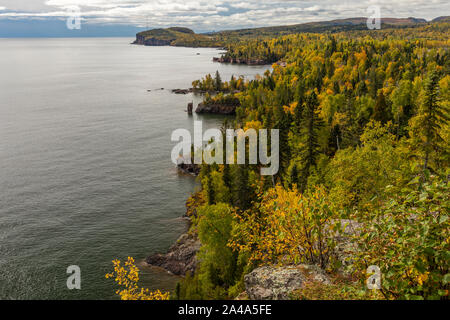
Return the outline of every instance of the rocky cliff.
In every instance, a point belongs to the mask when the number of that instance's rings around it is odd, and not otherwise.
[[[173,274],[183,276],[189,271],[192,275],[195,271],[198,263],[196,255],[200,248],[201,244],[196,235],[186,233],[181,236],[176,243],[172,246],[167,254],[156,254],[151,256],[146,259],[147,264],[163,268]]]
[[[212,103],[200,103],[195,111],[196,113],[201,114],[214,114],[231,115],[235,114],[237,105],[228,105]]]
[[[154,29],[141,32],[137,34],[134,44],[150,46],[174,46],[197,47],[219,47],[223,44],[213,36],[202,34],[197,34],[189,28],[171,27],[173,28],[161,29]]]
[[[154,38],[148,38],[143,35],[139,35],[139,33],[136,37],[136,42],[135,40],[134,44],[149,46],[169,46],[173,40],[166,40]]]
[[[225,63],[239,64],[254,65],[264,65],[269,64],[271,63],[262,59],[242,59],[226,57],[214,57],[213,60],[214,62]]]
[[[198,176],[200,173],[200,166],[196,164],[191,164],[181,163],[177,165],[178,169],[187,174],[193,175],[194,176]]]
[[[295,266],[288,266],[280,267],[266,266],[258,268],[245,276],[244,281],[247,295],[252,300],[289,300],[291,293],[295,290],[302,289],[307,282],[319,282],[325,284],[330,284],[330,281],[326,273],[317,266],[309,265],[297,265]]]

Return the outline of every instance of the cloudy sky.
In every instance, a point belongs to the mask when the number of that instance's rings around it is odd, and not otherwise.
[[[429,19],[444,15],[450,15],[450,0],[319,0],[315,1],[305,0],[157,0],[0,0],[0,21],[7,22],[12,26],[14,21],[38,21],[42,23],[46,21],[65,20],[74,5],[81,9],[83,24],[94,25],[148,27],[186,26],[198,31],[208,31],[260,26],[293,24],[312,21],[317,21],[360,16],[367,16],[367,8],[372,5],[380,5],[382,17],[417,17]]]

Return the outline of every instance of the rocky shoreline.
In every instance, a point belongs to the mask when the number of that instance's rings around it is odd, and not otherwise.
[[[236,109],[238,105],[231,105],[215,103],[200,103],[195,111],[198,114],[212,114],[229,115],[233,115],[236,113]]]
[[[179,170],[187,174],[193,175],[194,176],[198,176],[200,173],[200,166],[196,164],[190,164],[182,163],[177,166],[177,167]]]
[[[255,269],[244,277],[245,291],[238,297],[255,300],[287,300],[295,290],[301,289],[310,281],[327,285],[331,283],[328,275],[319,267],[314,265],[298,264],[300,265],[270,266],[262,266]],[[202,245],[196,233],[192,231],[188,231],[180,236],[165,254],[159,253],[148,256],[145,261],[147,265],[161,268],[174,275],[183,277],[187,274],[194,274],[199,266],[197,255]],[[358,227],[357,223],[342,220],[347,225],[342,234],[334,235],[339,244],[336,251],[338,258],[345,267],[351,259],[354,248],[349,239]],[[194,111],[198,114],[234,115],[240,104],[239,100],[234,101],[212,100],[200,103]],[[214,62],[253,65],[266,65],[268,61],[260,60],[242,60],[222,57],[213,59]],[[194,176],[198,176],[200,172],[200,166],[181,162],[176,167],[182,172]],[[202,92],[193,88],[187,89],[172,89],[171,93],[185,95],[191,93]],[[193,102],[188,104],[187,112],[191,114],[193,110]],[[341,273],[345,273],[345,268],[342,268]]]
[[[136,39],[132,44],[148,46],[170,46],[173,39],[171,40],[165,40],[153,38],[145,38],[145,36],[142,36],[138,34],[136,37]]]
[[[267,265],[259,267],[247,274],[244,278],[245,291],[240,294],[236,299],[241,300],[289,300],[295,291],[303,289],[309,283],[320,283],[324,285],[331,285],[330,275],[316,265],[298,264],[296,265],[274,266]],[[185,276],[187,273],[194,274],[199,265],[197,254],[201,247],[201,243],[196,234],[189,231],[182,235],[166,254],[156,254],[149,256],[146,260],[147,265],[163,268],[170,273],[179,276]],[[345,226],[341,233],[333,235],[338,242],[340,250],[337,251],[338,258],[344,266],[348,264],[356,249],[351,242],[351,236],[359,233],[361,225],[355,221],[342,219],[341,223]],[[346,272],[344,267],[338,273],[344,276],[349,276]]]
[[[225,57],[214,57],[213,60],[213,62],[224,63],[239,64],[254,65],[265,65],[270,64],[269,62],[261,59],[236,59]]]
[[[201,246],[200,240],[198,238],[197,234],[188,230],[188,231],[180,236],[176,242],[176,243],[171,246],[167,253],[163,254],[159,253],[148,256],[145,261],[148,266],[158,267],[163,269],[172,274],[179,276],[185,276],[188,272],[194,274],[198,265],[197,254]],[[195,164],[187,164],[182,162],[177,165],[178,169],[183,172],[194,176],[198,176],[200,172],[200,166]],[[189,220],[189,227],[191,224],[191,219],[188,210],[184,216],[184,217]]]
[[[190,89],[176,89],[170,90],[173,92],[171,93],[178,94],[185,94],[183,95],[194,92],[194,89],[192,88],[188,88]]]
[[[175,275],[181,276],[185,276],[187,272],[193,274],[197,267],[198,261],[196,256],[201,246],[201,244],[196,235],[192,234],[188,232],[182,235],[177,241],[169,250],[168,254],[157,254],[147,257],[146,262],[148,265],[162,268]]]

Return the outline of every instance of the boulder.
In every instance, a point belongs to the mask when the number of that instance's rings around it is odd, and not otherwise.
[[[305,283],[313,281],[326,284],[330,284],[330,280],[324,271],[317,266],[311,265],[296,265],[294,266],[284,266],[282,267],[266,266],[261,267],[254,270],[245,276],[244,281],[247,295],[252,300],[288,300],[293,291],[304,287]]]
[[[192,275],[195,271],[198,263],[196,255],[202,245],[195,234],[186,233],[181,236],[176,243],[172,246],[167,254],[156,254],[151,256],[146,259],[146,263],[149,265],[160,267],[176,275],[183,276],[189,271]]]

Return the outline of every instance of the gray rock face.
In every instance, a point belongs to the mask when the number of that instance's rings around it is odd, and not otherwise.
[[[200,173],[200,166],[196,164],[188,164],[182,163],[177,166],[179,170],[180,170],[185,173],[188,174],[195,176],[198,176]]]
[[[168,253],[163,255],[161,254],[152,255],[146,259],[147,264],[163,268],[176,275],[184,276],[189,271],[192,275],[195,271],[198,263],[196,255],[200,248],[201,244],[197,237],[188,233],[182,235],[174,245],[170,249]]]
[[[251,300],[288,300],[291,292],[298,289],[301,289],[307,281],[321,282],[327,284],[331,284],[328,277],[323,270],[316,266],[310,265],[298,265],[296,266],[288,266],[280,267],[266,266],[258,268],[245,276],[244,280],[247,294]]]
[[[172,93],[177,94],[181,94],[185,95],[194,91],[193,90],[192,88],[189,89],[174,89],[173,88]]]
[[[191,115],[192,115],[193,111],[193,102],[189,102],[191,103],[188,103],[187,110],[188,114]]]
[[[213,60],[213,62],[225,63],[238,64],[257,65],[265,65],[270,64],[270,62],[262,59],[241,59],[235,58],[235,59],[227,57],[214,57]]]
[[[237,105],[232,105],[212,104],[208,104],[200,103],[197,108],[195,112],[199,114],[206,114],[204,113],[210,114],[214,114],[231,115],[235,114]]]
[[[337,260],[341,262],[342,266],[339,271],[341,273],[345,275],[350,275],[354,270],[353,266],[355,254],[357,253],[358,249],[357,245],[350,240],[354,236],[358,236],[361,234],[362,224],[353,220],[343,219],[341,220],[342,228],[341,232],[334,235],[334,239],[337,244],[334,249],[334,253]]]
[[[138,34],[136,37],[136,40],[132,43],[135,44],[149,46],[169,46],[174,39],[168,40],[164,40],[153,38],[147,38],[144,36]]]

